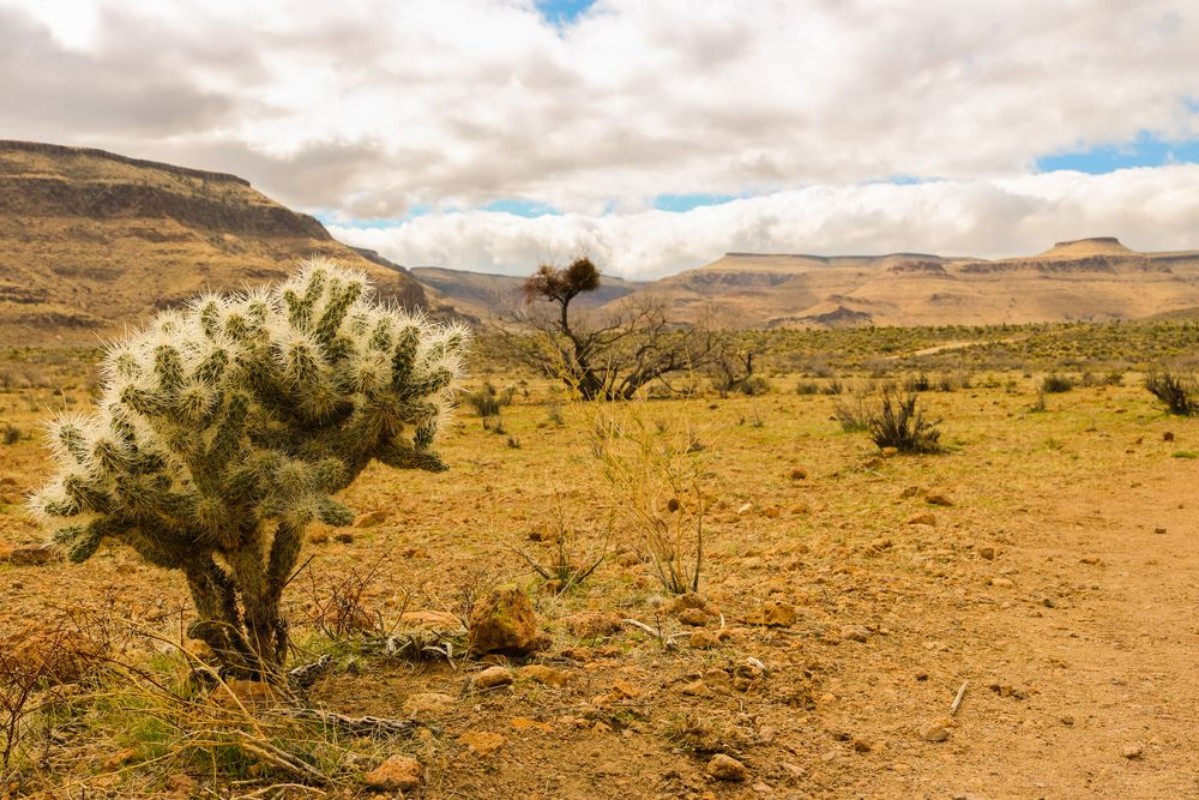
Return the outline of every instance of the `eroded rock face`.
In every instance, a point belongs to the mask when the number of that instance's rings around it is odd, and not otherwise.
[[[512,656],[526,655],[544,647],[547,639],[541,635],[537,625],[537,618],[528,595],[516,587],[502,587],[494,590],[475,606],[469,621],[469,650],[476,655],[495,653]]]

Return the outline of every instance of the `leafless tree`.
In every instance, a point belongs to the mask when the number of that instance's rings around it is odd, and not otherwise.
[[[600,271],[588,257],[577,258],[565,269],[543,264],[523,285],[525,301],[519,321],[534,333],[517,347],[523,360],[548,376],[559,377],[584,399],[629,399],[651,383],[705,367],[717,349],[718,335],[711,328],[679,325],[668,319],[664,302],[640,294],[620,302],[614,310],[600,310],[584,317],[572,310],[572,301],[580,294],[598,289],[601,283]]]

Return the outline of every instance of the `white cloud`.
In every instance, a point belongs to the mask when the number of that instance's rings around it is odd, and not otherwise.
[[[898,175],[941,180],[939,192],[958,187],[967,194],[944,203],[969,207],[992,197],[985,181],[1029,173],[1039,157],[1080,147],[1129,141],[1143,131],[1165,139],[1199,137],[1199,9],[1180,0],[921,0],[601,0],[564,30],[542,20],[531,0],[346,0],[341,2],[198,0],[0,0],[0,128],[6,136],[101,147],[136,156],[238,173],[286,204],[356,218],[397,218],[414,208],[476,208],[498,199],[524,199],[569,212],[553,224],[470,215],[497,238],[479,245],[480,263],[507,263],[509,248],[524,237],[609,242],[620,225],[621,240],[646,243],[625,269],[658,272],[691,260],[705,231],[666,235],[659,215],[634,213],[662,193],[761,196],[731,209],[756,209],[717,250],[794,239],[820,218],[820,232],[840,230],[850,238],[832,249],[889,247],[865,232],[887,230],[893,212],[882,208],[849,226],[788,198],[870,199],[888,190],[852,188]],[[456,219],[442,215],[403,229],[431,242]],[[430,261],[463,252],[429,249]],[[784,216],[801,205],[807,221]]]
[[[580,252],[592,255],[607,273],[635,279],[648,279],[708,263],[728,251],[831,254],[876,254],[890,252],[918,252],[985,257],[1028,255],[1047,249],[1057,240],[1113,235],[1135,250],[1162,250],[1195,248],[1193,219],[1199,218],[1199,164],[1123,170],[1104,175],[1059,172],[1013,178],[946,181],[909,185],[818,186],[673,213],[654,211],[589,216],[576,214],[530,218],[480,211],[422,215],[395,227],[367,229],[332,225],[332,233],[343,241],[378,250],[396,262],[410,266],[430,265],[527,275],[542,261],[561,262]]]

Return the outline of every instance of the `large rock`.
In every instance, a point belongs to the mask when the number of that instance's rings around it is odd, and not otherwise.
[[[538,630],[536,615],[528,595],[516,587],[502,587],[492,591],[486,598],[476,604],[469,621],[469,651],[475,655],[494,653],[515,656],[527,655],[546,646],[547,640]]]

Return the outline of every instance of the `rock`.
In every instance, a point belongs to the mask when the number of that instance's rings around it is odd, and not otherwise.
[[[354,523],[354,527],[361,529],[376,527],[386,521],[389,516],[388,512],[381,510],[377,510],[359,516]]]
[[[900,499],[909,499],[915,497],[921,493],[921,487],[912,485],[905,488],[900,494]]]
[[[543,665],[527,665],[519,670],[519,676],[539,684],[560,688],[565,687],[569,682],[571,677],[568,672]]]
[[[423,768],[417,760],[407,756],[399,755],[392,755],[377,767],[364,775],[363,782],[367,787],[374,790],[391,792],[400,791],[410,791],[418,788],[421,784],[423,776]]]
[[[694,649],[712,649],[720,646],[721,642],[720,638],[717,634],[710,631],[702,630],[697,630],[692,632],[689,641],[690,647]]]
[[[797,618],[795,606],[789,603],[775,600],[768,600],[761,606],[761,624],[771,627],[789,627],[795,624]]]
[[[840,632],[840,638],[844,640],[864,643],[868,640],[870,633],[868,629],[860,625],[850,625],[842,628]]]
[[[932,743],[938,743],[946,741],[950,735],[949,728],[940,722],[934,722],[924,727],[921,732],[921,737],[924,741]]]
[[[733,687],[733,679],[729,672],[723,669],[714,667],[706,671],[702,678],[703,684],[710,689],[724,693],[731,691]]]
[[[798,481],[805,480],[808,476],[808,472],[803,466],[796,466],[790,471],[789,476],[792,481]]]
[[[455,698],[447,694],[435,692],[422,692],[410,695],[403,704],[404,713],[411,717],[421,718],[442,713],[451,708],[455,702]]]
[[[867,753],[872,751],[873,747],[872,743],[865,739],[856,737],[852,739],[851,745],[855,752],[862,753]]]
[[[946,494],[940,491],[930,490],[925,496],[925,500],[928,504],[943,507],[952,507],[954,504],[953,500]]]
[[[708,761],[706,768],[706,773],[717,780],[729,782],[744,782],[748,776],[748,770],[742,762],[725,754],[717,754]]]
[[[870,548],[878,552],[890,549],[894,546],[893,540],[888,537],[882,537],[872,540]]]
[[[998,588],[1011,588],[1015,584],[1010,579],[1002,577],[993,577],[989,582],[991,586]]]
[[[913,515],[906,520],[906,524],[912,525],[937,526],[936,517],[930,512],[924,512]]]
[[[1166,534],[1168,530],[1164,527],[1154,527],[1154,534]]]
[[[994,560],[996,555],[996,551],[994,547],[990,546],[984,546],[979,548],[978,552],[981,558],[985,560]]]
[[[472,681],[473,688],[480,690],[487,690],[505,687],[514,683],[515,678],[511,670],[499,665],[489,667],[477,674]]]
[[[7,555],[7,560],[14,566],[41,566],[62,561],[64,557],[61,551],[50,545],[26,545],[12,548]]]
[[[777,505],[771,505],[762,509],[762,515],[769,519],[778,519],[782,514],[782,508]]]
[[[530,731],[537,731],[545,733],[553,733],[553,726],[548,723],[529,718],[521,717],[511,718],[509,725],[515,730],[523,732]]]
[[[485,598],[477,603],[471,615],[468,628],[469,651],[474,654],[498,653],[517,656],[526,655],[544,647],[548,643],[538,630],[536,616],[528,596],[519,588],[510,586],[495,589]]]
[[[899,451],[897,447],[891,446],[881,447],[881,456],[885,458],[889,458],[898,455]]]
[[[333,536],[333,540],[339,543],[348,544],[352,544],[354,540],[354,533],[347,531],[338,531]]]
[[[622,618],[616,614],[593,611],[587,611],[570,615],[563,620],[567,629],[572,635],[585,639],[593,639],[619,632],[622,626]]]
[[[1121,754],[1123,758],[1131,760],[1139,760],[1143,758],[1144,752],[1142,745],[1138,744],[1131,744],[1123,747]]]
[[[700,608],[686,608],[679,612],[677,619],[681,624],[692,627],[701,627],[707,624],[709,620],[709,616],[707,612]]]
[[[1168,431],[1163,433],[1162,437],[1164,442],[1175,442],[1175,436],[1173,432]]]
[[[476,755],[485,757],[494,753],[504,746],[506,742],[505,738],[497,733],[481,731],[469,731],[458,736],[456,741],[466,746]]]

